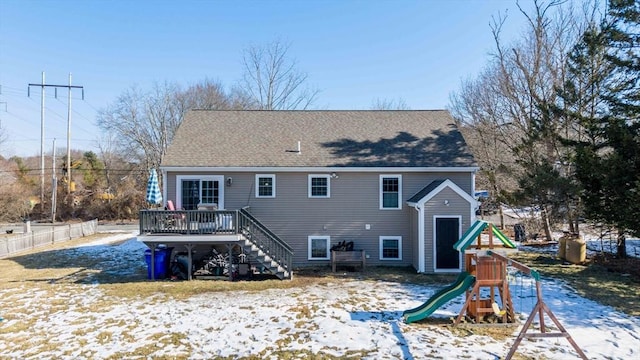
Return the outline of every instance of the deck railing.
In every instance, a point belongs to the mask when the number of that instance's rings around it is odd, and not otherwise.
[[[237,211],[219,210],[141,210],[139,216],[140,234],[183,234],[187,235],[208,234],[238,234],[237,223],[238,225]]]
[[[165,234],[188,235],[217,235],[240,234],[265,255],[284,269],[287,277],[292,278],[293,249],[245,209],[240,210],[141,210],[139,216],[140,234]]]

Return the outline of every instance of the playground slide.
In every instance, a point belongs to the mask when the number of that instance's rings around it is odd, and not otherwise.
[[[466,272],[461,272],[456,281],[452,284],[442,289],[435,294],[423,304],[415,308],[404,311],[403,316],[406,323],[409,323],[421,320],[429,316],[438,308],[447,302],[466,291],[475,281],[475,277]]]

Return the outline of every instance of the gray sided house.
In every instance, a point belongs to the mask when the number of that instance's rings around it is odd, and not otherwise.
[[[245,242],[248,238],[275,237],[292,253],[287,268],[329,264],[331,246],[343,241],[353,241],[355,249],[366,250],[367,265],[411,266],[421,273],[456,272],[462,269],[462,257],[452,246],[475,220],[476,201],[473,196],[477,165],[448,111],[227,111],[193,110],[188,113],[177,131],[160,168],[163,175],[163,199],[172,201],[177,211],[196,212],[198,208],[217,212],[226,211],[233,215],[237,225],[231,235],[197,230],[193,223],[164,235],[167,242],[192,237],[195,245],[203,238]],[[141,227],[141,235],[157,242],[157,231]],[[260,236],[250,229],[250,225],[260,229]],[[256,245],[246,241],[247,249]]]

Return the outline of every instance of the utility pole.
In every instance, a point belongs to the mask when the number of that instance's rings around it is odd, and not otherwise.
[[[67,170],[67,195],[70,195],[71,179],[72,179],[71,174],[70,145],[71,123],[71,89],[72,75],[70,72],[69,75],[68,100],[67,136],[67,156],[66,160]],[[55,172],[55,166],[54,169]]]
[[[56,223],[55,222],[57,202],[57,188],[56,165],[56,141],[55,137],[53,141],[52,156],[52,169],[53,167],[52,176],[52,181],[51,210],[51,214],[52,224]]]
[[[69,90],[68,107],[68,122],[67,129],[68,127],[67,136],[67,166],[68,168],[67,191],[70,192],[70,151],[70,141],[71,97],[71,88],[77,88],[82,89],[82,98],[84,101],[84,90],[83,86],[71,86],[71,74],[69,74],[69,85],[61,85],[45,84],[45,73],[42,72],[42,84],[28,84],[28,96],[30,96],[30,90],[31,86],[37,86],[41,87],[42,94],[41,109],[41,206],[43,210],[44,194],[44,109],[45,87],[54,87],[57,99],[57,88],[66,88]]]

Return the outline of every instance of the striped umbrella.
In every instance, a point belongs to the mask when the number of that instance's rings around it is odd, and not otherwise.
[[[161,191],[159,185],[158,178],[156,170],[153,167],[150,171],[150,174],[147,186],[146,199],[148,203],[156,205],[161,204],[163,199]]]

